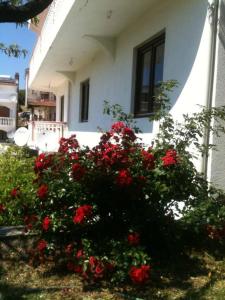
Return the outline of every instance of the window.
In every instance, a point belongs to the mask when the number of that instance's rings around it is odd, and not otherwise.
[[[87,122],[88,120],[89,101],[89,79],[81,83],[81,87],[80,92],[81,90],[80,100],[81,98],[80,107],[80,121],[83,122]]]
[[[61,96],[60,101],[60,121],[63,122],[64,122],[64,96]]]
[[[134,114],[137,116],[144,116],[154,112],[157,108],[155,103],[154,105],[154,98],[157,94],[159,86],[159,84],[163,79],[164,52],[165,42],[165,34],[162,35],[147,43],[137,49],[136,77],[135,91],[134,110]]]
[[[41,99],[48,100],[49,100],[49,93],[45,93],[41,92]]]

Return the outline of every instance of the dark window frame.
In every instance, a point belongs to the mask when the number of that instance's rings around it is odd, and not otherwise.
[[[161,32],[160,34],[149,40],[143,43],[135,49],[135,71],[134,69],[135,75],[135,80],[133,109],[134,117],[138,118],[142,117],[146,117],[154,114],[154,82],[155,78],[156,56],[156,51],[157,47],[163,44],[165,45],[165,40],[166,36],[165,32]],[[140,107],[140,93],[142,80],[143,66],[143,61],[144,55],[149,52],[151,52],[151,58],[150,67],[151,71],[149,80],[148,93],[149,102],[148,105],[148,112],[140,112],[139,105]],[[165,47],[164,49],[164,55],[165,53]]]
[[[60,98],[60,121],[63,122],[64,122],[64,112],[65,106],[64,108],[65,102],[65,98],[63,94]]]
[[[80,83],[80,122],[84,123],[87,122],[88,122],[89,114],[89,108],[90,90],[90,79],[88,78]]]

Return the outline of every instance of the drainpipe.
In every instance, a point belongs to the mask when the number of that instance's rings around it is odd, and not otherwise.
[[[209,20],[211,27],[210,44],[209,63],[208,80],[207,84],[208,88],[206,102],[206,108],[209,109],[212,107],[213,95],[214,80],[215,74],[215,69],[216,51],[216,47],[218,28],[218,24],[219,6],[220,0],[213,0],[207,4],[210,6],[208,7],[209,13]],[[208,165],[208,158],[209,156],[207,152],[203,157],[202,162],[201,171],[203,174],[205,179],[207,179]],[[208,149],[210,138],[210,133],[209,129],[205,129],[204,139],[203,142],[206,147],[208,153]]]

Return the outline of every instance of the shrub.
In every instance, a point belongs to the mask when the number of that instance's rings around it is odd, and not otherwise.
[[[81,148],[74,135],[67,139],[61,138],[59,151],[54,154],[41,153],[35,160],[35,200],[26,212],[24,219],[27,230],[33,229],[38,233],[40,238],[34,250],[33,255],[43,261],[49,256],[54,256],[70,271],[80,274],[84,279],[92,282],[103,279],[109,279],[113,282],[123,282],[128,280],[135,284],[145,284],[151,277],[150,271],[154,269],[154,264],[151,260],[151,256],[159,251],[166,253],[171,244],[175,243],[184,236],[183,228],[199,231],[212,236],[221,235],[224,231],[224,225],[215,232],[216,213],[223,217],[224,205],[222,200],[218,213],[217,203],[223,198],[223,194],[211,187],[202,174],[197,171],[192,161],[193,155],[191,147],[195,147],[200,155],[208,151],[213,145],[204,146],[201,142],[206,127],[215,132],[224,131],[223,126],[213,127],[210,122],[213,117],[216,121],[225,117],[224,108],[203,109],[200,113],[195,113],[192,117],[184,115],[184,122],[179,123],[163,110],[168,108],[167,95],[163,92],[159,98],[162,109],[155,116],[160,123],[160,130],[153,142],[151,147],[146,147],[136,135],[136,123],[117,106],[112,107],[107,104],[107,112],[113,112],[114,119],[119,112],[119,120],[113,124],[110,130],[102,134],[99,144],[92,148]],[[15,187],[11,197],[18,198],[21,190]],[[170,91],[172,85],[164,83],[163,87],[166,91]],[[175,220],[180,213],[184,216],[179,221]],[[4,211],[4,207],[0,207],[0,211]],[[163,106],[161,102],[167,102]]]
[[[9,146],[6,151],[0,154],[0,225],[19,225],[23,224],[24,220],[23,221],[24,212],[29,205],[33,202],[34,197],[32,197],[32,190],[34,190],[33,183],[33,179],[35,178],[33,170],[33,165],[34,159],[29,149],[27,148],[22,148],[15,146]]]
[[[210,189],[206,180],[196,170],[191,160],[190,152],[180,143],[183,137],[179,140],[172,136],[166,140],[160,131],[153,147],[146,148],[137,137],[132,129],[126,126],[124,122],[119,121],[113,124],[110,131],[106,132],[101,136],[100,143],[92,149],[80,147],[74,135],[67,139],[63,138],[60,143],[59,153],[53,154],[40,154],[35,163],[37,197],[34,208],[26,218],[32,222],[32,215],[36,222],[26,224],[28,228],[34,226],[40,235],[40,241],[37,246],[37,250],[42,258],[49,254],[64,253],[65,266],[71,271],[81,274],[84,278],[93,281],[108,277],[113,281],[124,281],[128,279],[137,284],[145,283],[150,277],[150,271],[151,267],[149,253],[154,253],[160,244],[165,248],[181,234],[177,230],[176,211],[174,207],[180,212],[179,206],[180,202],[184,207],[183,211],[186,215],[196,207],[196,203],[211,201]]]

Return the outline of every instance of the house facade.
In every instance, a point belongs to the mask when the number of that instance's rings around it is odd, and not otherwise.
[[[9,135],[14,133],[16,129],[16,123],[17,107],[18,93],[19,75],[17,72],[14,79],[7,75],[0,75],[0,141],[5,141]]]
[[[139,126],[143,132],[142,137],[146,143],[150,144],[152,139],[158,130],[158,122],[149,122],[148,118],[154,111],[154,96],[157,92],[159,82],[174,79],[178,81],[180,85],[170,94],[172,106],[171,112],[177,120],[185,113],[191,113],[199,110],[199,105],[209,106],[224,105],[225,79],[225,0],[219,0],[90,0],[55,0],[44,15],[41,28],[36,29],[38,36],[37,42],[30,63],[29,88],[46,91],[50,89],[56,96],[56,121],[65,125],[64,134],[75,133],[81,144],[93,146],[97,143],[99,136],[96,128],[109,129],[111,122],[110,117],[103,115],[103,107],[105,99],[111,104],[120,104],[125,112],[133,113]],[[198,169],[208,174],[209,179],[223,186],[224,182],[225,169],[224,150],[225,138],[217,140],[213,135],[210,140],[219,145],[219,152],[211,152],[210,158],[198,158]]]

